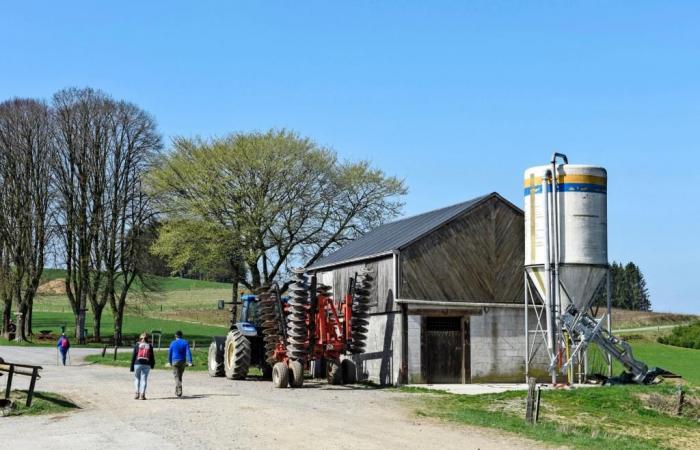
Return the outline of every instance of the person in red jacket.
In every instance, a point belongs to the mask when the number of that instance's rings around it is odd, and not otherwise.
[[[148,341],[148,334],[145,332],[140,335],[140,339],[135,344],[133,350],[130,371],[134,373],[135,399],[146,400],[146,392],[148,376],[151,369],[155,368],[155,358],[152,345]]]
[[[66,359],[68,352],[70,348],[70,343],[64,332],[62,333],[57,343],[57,347],[61,355],[62,363],[65,367],[66,363]]]

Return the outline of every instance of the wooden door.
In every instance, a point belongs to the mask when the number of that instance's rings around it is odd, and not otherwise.
[[[434,384],[463,383],[464,354],[462,317],[426,317],[425,328],[426,337],[424,361],[426,365],[425,374],[427,383]]]

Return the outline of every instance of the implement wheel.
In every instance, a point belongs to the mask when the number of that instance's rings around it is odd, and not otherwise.
[[[227,378],[232,379],[241,380],[246,378],[251,361],[251,348],[250,343],[246,337],[238,330],[233,330],[228,333],[224,349],[224,364],[225,374]]]
[[[355,384],[357,381],[357,373],[356,364],[350,359],[342,359],[341,364],[342,380],[343,384]]]
[[[272,375],[273,385],[277,388],[287,388],[289,381],[289,370],[286,364],[282,362],[277,362],[273,367],[272,371]]]
[[[208,350],[208,374],[212,377],[220,377],[224,376],[224,345],[225,341],[223,337],[215,337]]]
[[[340,362],[337,360],[328,360],[327,365],[327,379],[329,384],[334,385],[338,385],[342,384],[343,379],[342,374],[342,370]]]
[[[302,364],[298,361],[292,361],[289,365],[289,383],[290,387],[295,388],[300,388],[303,386],[304,376],[304,372]]]

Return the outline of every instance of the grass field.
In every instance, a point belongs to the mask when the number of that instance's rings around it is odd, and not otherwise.
[[[116,360],[113,359],[113,353],[109,350],[105,356],[97,355],[90,355],[86,357],[86,361],[106,365],[126,368],[130,367],[131,355],[131,351],[119,351]],[[193,365],[186,370],[203,371],[207,371],[208,343],[206,345],[196,349],[192,352],[193,360]],[[155,354],[156,362],[155,369],[170,370],[166,365],[167,361],[167,350],[156,350]],[[249,370],[249,376],[256,377],[261,377],[262,373],[259,367],[251,367]]]
[[[58,394],[46,392],[35,391],[34,394],[31,407],[27,408],[26,406],[27,390],[12,390],[10,397],[15,403],[16,409],[13,410],[11,415],[28,415],[55,414],[78,408],[79,407],[66,398]]]
[[[540,421],[535,425],[527,425],[524,420],[526,393],[519,391],[473,396],[423,392],[415,403],[415,411],[419,416],[434,417],[456,422],[499,429],[520,434],[533,439],[551,444],[577,448],[614,449],[698,448],[700,442],[699,411],[697,407],[687,407],[684,417],[675,417],[672,412],[675,389],[674,385],[665,384],[654,386],[620,386],[581,388],[574,390],[544,390],[541,399]],[[697,401],[699,393],[696,388],[685,395]],[[403,388],[410,392],[422,392],[413,388]]]

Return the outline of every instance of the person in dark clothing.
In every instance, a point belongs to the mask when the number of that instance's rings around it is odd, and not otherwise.
[[[70,347],[70,343],[64,332],[62,333],[57,343],[57,347],[61,355],[62,363],[65,367],[66,363],[66,358],[68,354]]]
[[[175,390],[176,397],[182,397],[182,377],[186,366],[192,366],[192,357],[188,341],[184,339],[181,331],[175,333],[176,339],[170,343],[168,357],[168,364],[172,366],[176,385]]]
[[[139,341],[135,343],[132,354],[130,371],[134,373],[135,399],[146,400],[146,392],[148,376],[151,369],[155,368],[155,358],[152,345],[148,341],[148,334],[145,332],[140,335]]]

